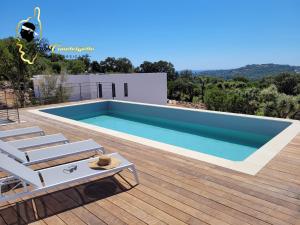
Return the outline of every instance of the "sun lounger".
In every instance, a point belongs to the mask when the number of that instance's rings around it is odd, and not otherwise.
[[[21,136],[26,135],[34,134],[45,135],[44,131],[41,128],[37,127],[25,127],[27,128],[11,129],[13,130],[0,131],[0,139],[4,139],[5,138]]]
[[[5,154],[23,164],[28,165],[42,162],[52,160],[63,157],[71,156],[77,154],[94,151],[104,153],[103,147],[94,141],[90,139],[90,140],[81,141],[60,145],[44,148],[34,150],[26,151],[21,151],[12,145],[6,142],[0,140],[0,151]]]
[[[95,160],[95,158],[91,158],[78,161],[48,168],[35,171],[30,168],[23,165],[5,155],[0,153],[0,169],[11,175],[11,176],[1,179],[0,180],[0,202],[21,198],[27,195],[32,195],[58,187],[62,185],[65,187],[69,184],[82,181],[88,181],[89,178],[100,177],[112,175],[126,169],[133,173],[137,185],[139,182],[137,174],[134,164],[130,162],[116,152],[109,155],[118,159],[121,163],[115,168],[107,170],[94,170],[89,167],[88,162]],[[2,192],[3,188],[1,188],[9,183],[11,187],[10,191]],[[22,185],[22,191],[17,193],[13,192],[13,190],[19,187]],[[70,168],[76,168],[71,172]]]
[[[68,143],[69,141],[64,135],[59,133],[59,134],[48,135],[31,138],[9,141],[5,142],[7,143],[19,149],[19,150],[28,148],[39,147],[52,144],[64,143]]]

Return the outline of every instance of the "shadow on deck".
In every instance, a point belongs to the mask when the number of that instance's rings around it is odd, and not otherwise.
[[[26,200],[9,205],[3,206],[0,210],[0,214],[5,223],[10,225],[21,224],[26,224],[30,223],[73,209],[99,200],[104,199],[109,197],[131,189],[124,186],[114,177],[110,176],[102,179],[56,191]]]

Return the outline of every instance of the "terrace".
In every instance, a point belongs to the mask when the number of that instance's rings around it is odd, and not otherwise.
[[[47,193],[2,204],[0,211],[0,224],[141,224],[247,224],[260,225],[275,224],[280,225],[300,223],[300,166],[300,133],[295,137],[282,151],[254,176],[237,172],[201,161],[192,159],[104,134],[98,132],[53,120],[30,113],[25,108],[19,112],[21,120],[26,122],[7,126],[2,129],[32,126],[40,126],[49,134],[61,132],[72,141],[76,141],[91,138],[103,146],[109,152],[119,152],[137,166],[140,180],[140,184],[135,186],[131,175],[125,172],[115,176],[74,185],[64,188],[56,189]],[[31,167],[41,168],[87,157],[86,153],[78,156],[39,164]]]

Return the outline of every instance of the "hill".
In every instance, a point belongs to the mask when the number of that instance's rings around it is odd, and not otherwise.
[[[244,76],[250,79],[257,79],[261,78],[265,76],[269,76],[276,75],[283,72],[289,72],[293,73],[295,72],[300,73],[300,66],[281,65],[277,64],[254,64],[250,65],[246,65],[246,66],[234,69],[221,70],[217,70],[195,71],[196,76],[197,75],[206,75],[220,77],[226,78],[230,78],[235,76],[240,75]]]

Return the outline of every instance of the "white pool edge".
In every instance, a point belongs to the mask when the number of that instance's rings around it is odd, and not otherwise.
[[[81,103],[73,103],[65,105],[46,107],[30,110],[27,111],[37,115],[49,118],[66,123],[82,127],[113,136],[135,142],[145,145],[191,158],[199,160],[223,167],[244,173],[251,175],[255,175],[293,139],[300,131],[300,121],[285,119],[265,117],[261,117],[250,115],[238,114],[197,109],[193,109],[169,106],[149,104],[114,100],[98,100]],[[66,118],[43,112],[41,110],[86,104],[89,104],[97,102],[106,102],[108,101],[121,102],[125,103],[145,105],[157,107],[173,108],[175,109],[193,111],[206,112],[227,115],[260,119],[278,121],[290,122],[291,124],[285,129],[256,151],[243,161],[233,161],[202,153],[171,145],[155,141],[121,132],[81,122]]]

